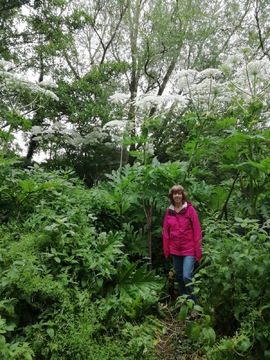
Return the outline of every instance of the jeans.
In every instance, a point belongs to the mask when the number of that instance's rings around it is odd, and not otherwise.
[[[188,298],[194,301],[195,305],[196,303],[196,298],[194,294],[193,293],[193,286],[191,285],[186,286],[186,284],[190,283],[192,280],[195,261],[195,257],[193,256],[183,256],[171,255],[171,256],[173,260],[173,264],[176,277],[177,280],[179,285],[180,295],[188,295]]]

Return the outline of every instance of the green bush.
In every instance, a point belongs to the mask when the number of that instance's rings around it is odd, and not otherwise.
[[[163,283],[160,278],[148,269],[147,262],[141,261],[131,263],[125,250],[124,240],[129,236],[131,228],[127,222],[121,231],[98,231],[96,227],[95,204],[92,193],[68,173],[52,172],[48,174],[38,167],[26,171],[14,170],[6,179],[2,178],[1,199],[7,199],[12,193],[13,207],[9,207],[5,221],[0,228],[0,271],[1,275],[0,292],[3,301],[0,309],[2,333],[1,338],[3,358],[26,359],[36,358],[43,359],[138,359],[149,359],[153,348],[155,333],[158,326],[153,326],[146,316],[152,305],[157,303]],[[140,337],[136,340],[132,338],[137,322],[146,324],[140,328]]]
[[[237,359],[242,357],[254,359],[268,358],[270,347],[270,290],[269,286],[270,276],[270,264],[269,253],[270,243],[267,229],[260,225],[257,220],[236,218],[235,223],[231,225],[225,222],[209,222],[206,228],[204,251],[204,260],[203,267],[196,276],[198,288],[198,294],[205,312],[210,315],[213,328],[217,335],[218,340],[214,347],[208,349],[208,354],[211,359]]]

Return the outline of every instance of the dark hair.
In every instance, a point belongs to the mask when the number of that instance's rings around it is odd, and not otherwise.
[[[169,197],[171,204],[175,205],[174,204],[173,195],[174,194],[178,192],[181,192],[183,196],[182,195],[182,200],[183,202],[187,202],[188,201],[188,197],[187,193],[184,188],[183,186],[179,185],[175,185],[170,189],[169,193]]]

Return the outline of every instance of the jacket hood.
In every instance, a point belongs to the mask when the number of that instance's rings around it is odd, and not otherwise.
[[[192,204],[188,201],[184,203],[182,208],[180,212],[185,212],[189,206],[190,207]],[[175,211],[175,209],[173,204],[172,204],[169,206],[169,210]]]

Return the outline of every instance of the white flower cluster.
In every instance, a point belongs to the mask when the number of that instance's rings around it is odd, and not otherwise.
[[[18,91],[28,91],[34,94],[38,94],[45,97],[49,97],[56,101],[59,101],[59,99],[53,91],[47,89],[47,87],[56,87],[56,85],[50,82],[46,82],[38,83],[29,79],[29,78],[23,75],[19,75],[10,70],[14,68],[14,64],[0,59],[0,77],[2,78],[1,85],[1,90],[5,93],[8,98],[10,92],[15,90]]]
[[[109,97],[109,101],[113,102],[111,103],[125,104],[127,103],[130,97],[128,97],[130,96],[124,93],[115,93],[115,94]]]
[[[1,70],[1,69],[7,71],[8,71],[14,67],[15,66],[14,63],[0,59],[0,72]]]
[[[198,73],[199,76],[198,77],[203,80],[204,79],[206,78],[211,79],[218,79],[222,78],[222,74],[221,70],[216,69],[212,68],[208,68]]]
[[[41,81],[43,82],[39,82],[38,85],[43,87],[56,88],[58,87],[56,83],[54,83],[51,81]]]
[[[31,130],[31,134],[33,135],[35,140],[45,140],[56,141],[54,137],[59,137],[67,144],[73,145],[74,147],[79,148],[84,145],[90,144],[93,145],[99,142],[106,136],[100,128],[95,128],[89,133],[85,136],[81,136],[79,132],[72,128],[69,128],[64,124],[60,122],[56,122],[46,127],[38,126],[33,126]]]
[[[127,129],[128,121],[126,120],[113,120],[108,122],[104,125],[103,129],[109,131],[110,134],[112,139],[115,141],[121,141],[123,136],[124,131]]]
[[[269,91],[270,83],[270,61],[266,58],[259,60],[253,60],[249,61],[247,57],[242,54],[239,54],[227,60],[225,64],[222,68],[226,81],[224,88],[227,93],[230,94],[231,99],[243,104],[244,105],[256,100],[262,101],[266,108],[270,106],[270,95]]]
[[[202,111],[207,112],[217,110],[216,104],[221,102],[217,100],[222,97],[224,101],[223,95],[224,91],[222,83],[223,73],[218,69],[210,68],[202,71],[197,71],[192,69],[188,70],[182,70],[177,73],[177,79],[174,85],[176,91],[185,95],[189,100],[192,107]]]
[[[258,99],[270,105],[270,92],[268,91],[270,86],[270,61],[267,59],[249,61],[243,52],[227,59],[220,69],[209,68],[200,72],[192,69],[179,71],[177,75],[178,80],[176,81],[174,86],[176,91],[185,95],[190,99],[192,106],[198,110],[209,112],[214,112],[219,113],[234,105],[235,101],[239,103],[242,102],[247,103],[254,99]]]
[[[150,95],[146,94],[148,95],[141,95],[136,98],[135,103],[136,107],[140,110],[148,110],[153,107],[155,107],[159,110],[163,110],[168,109],[173,105],[175,105],[182,108],[186,106],[188,101],[187,98],[181,95],[176,94],[162,95],[163,96],[155,95]]]
[[[261,97],[262,95],[266,95],[265,91],[267,88],[267,94],[270,82],[270,64],[269,60],[263,59],[259,61],[257,60],[245,64],[236,71],[235,76],[235,80],[234,82],[236,85],[243,93],[248,95],[248,97]]]
[[[123,131],[126,127],[127,123],[125,120],[113,120],[108,122],[104,125],[104,129],[109,128],[114,128],[119,129]]]
[[[149,111],[153,108],[155,109],[155,115],[160,117],[165,113],[169,111],[172,107],[176,110],[179,109],[182,111],[187,107],[188,103],[188,98],[184,96],[175,93],[162,95],[146,94],[140,94],[136,96],[134,100],[130,100],[130,96],[126,94],[121,93],[117,93],[110,97],[111,102],[119,103],[123,104],[123,108],[124,112],[122,120],[114,120],[107,123],[104,127],[104,129],[109,130],[110,134],[114,140],[121,140],[124,131],[129,129],[129,127],[133,127],[133,121],[135,120],[137,134],[141,133],[140,132],[141,124],[147,119],[149,115]],[[134,120],[127,120],[129,119],[128,113],[131,105],[135,108]],[[112,115],[113,118],[113,112]]]
[[[248,104],[253,101],[262,101],[264,108],[261,114],[262,119],[266,119],[266,113],[270,107],[270,61],[266,58],[259,60],[249,60],[250,53],[246,48],[238,54],[228,57],[219,69],[210,68],[200,71],[192,69],[183,69],[177,72],[174,81],[171,85],[170,94],[160,96],[151,94],[138,94],[131,104],[129,95],[121,93],[117,93],[110,98],[111,101],[125,105],[126,114],[123,116],[127,119],[129,106],[134,105],[135,110],[134,119],[138,133],[141,125],[149,115],[149,110],[155,107],[155,116],[161,117],[173,107],[174,112],[178,110],[182,113],[190,111],[199,111],[209,114],[215,114],[220,116],[236,106]],[[107,128],[120,130],[126,127],[127,121],[122,121],[114,120],[106,125]]]

